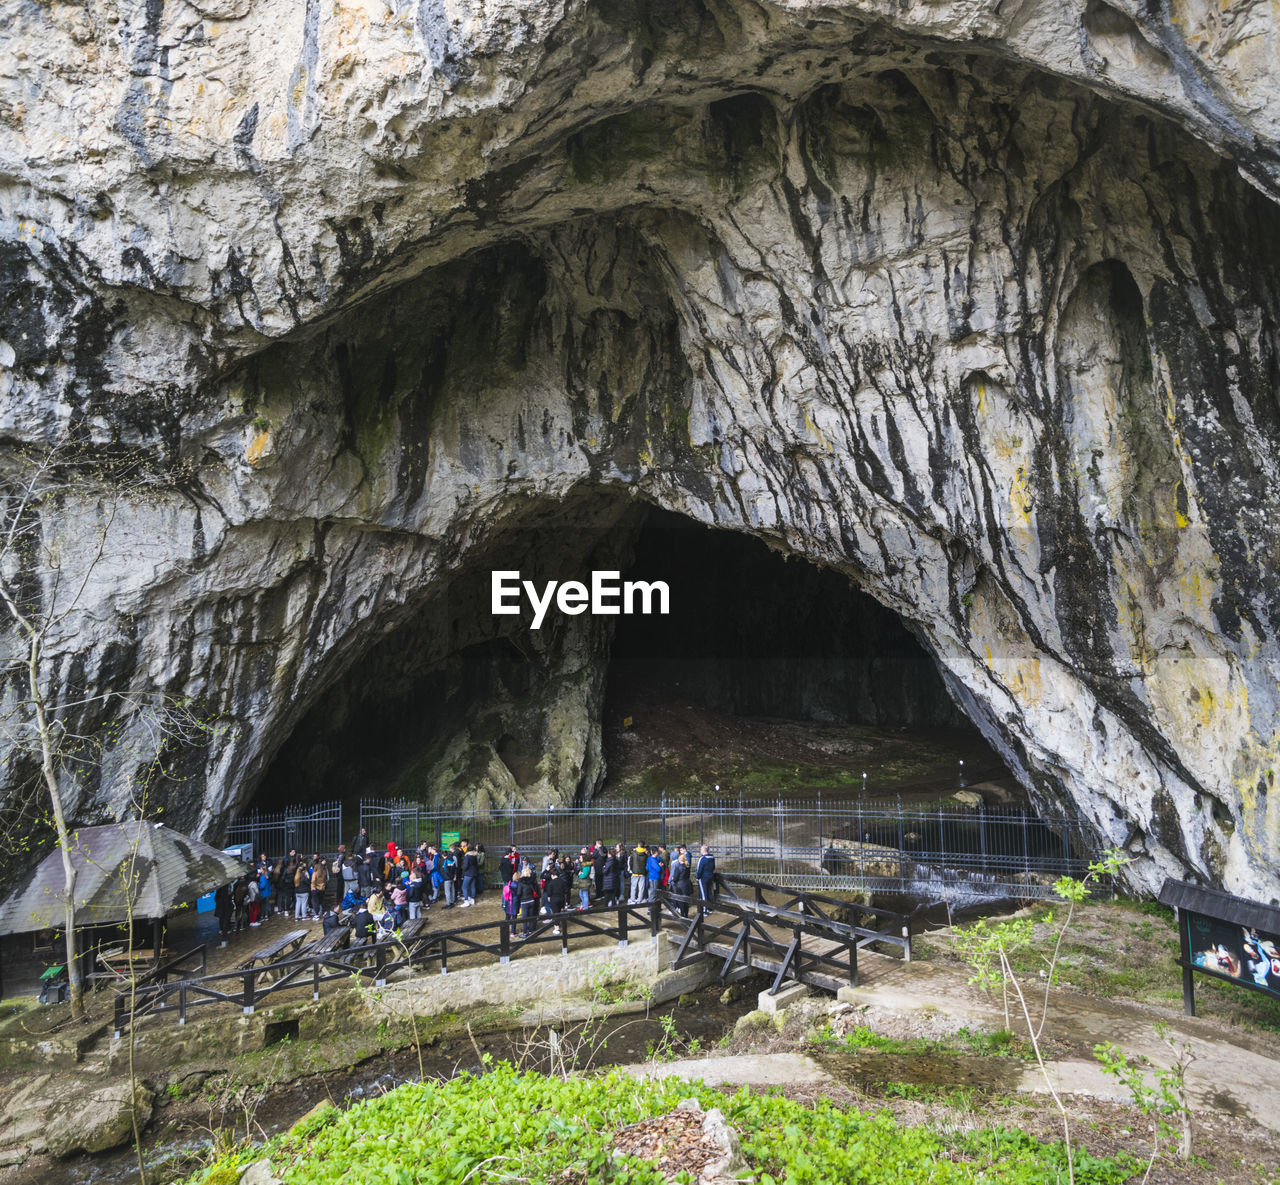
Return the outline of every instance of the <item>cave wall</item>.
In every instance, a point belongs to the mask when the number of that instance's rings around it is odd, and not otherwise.
[[[1141,886],[1184,871],[1269,899],[1279,894],[1277,556],[1280,285],[1275,14],[1264,6],[1017,4],[998,14],[953,3],[907,6],[779,4],[427,4],[378,9],[206,0],[194,5],[21,6],[7,14],[0,67],[0,353],[6,474],[63,433],[110,458],[145,458],[147,481],[76,486],[42,522],[45,541],[81,594],[45,646],[54,688],[127,690],[75,725],[113,734],[104,762],[66,775],[78,818],[117,814],[159,748],[145,700],[196,696],[214,730],[149,779],[176,823],[213,835],[254,789],[292,727],[378,639],[414,617],[445,582],[479,571],[493,543],[530,513],[591,490],[649,501],[709,525],[747,532],[851,579],[911,624],[963,707],[1040,801],[1073,799],[1107,842],[1128,844]],[[4,766],[9,805],[20,796],[17,756]],[[20,713],[10,666],[0,713]],[[49,596],[55,574],[27,564]]]
[[[534,806],[589,801],[603,782],[602,719],[614,618],[550,613],[537,630],[530,629],[532,614],[525,601],[518,616],[490,614],[490,570],[517,570],[540,586],[549,580],[590,580],[593,569],[615,570],[626,563],[645,512],[625,499],[569,498],[550,513],[531,511],[510,524],[464,572],[432,583],[427,602],[370,646],[311,704],[280,746],[257,788],[253,805],[266,810],[302,803],[360,797],[423,800],[477,813],[511,804]]]

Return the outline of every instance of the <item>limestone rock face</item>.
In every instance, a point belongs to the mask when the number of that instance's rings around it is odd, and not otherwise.
[[[433,620],[442,671],[478,617],[460,591],[542,531],[587,566],[601,534],[648,502],[838,570],[904,617],[936,659],[952,693],[1040,801],[1074,799],[1106,842],[1129,847],[1141,885],[1188,871],[1264,899],[1280,896],[1280,603],[1276,524],[1280,517],[1280,36],[1274,4],[1191,0],[1023,0],[1011,4],[659,0],[338,0],[93,0],[85,5],[18,0],[0,18],[0,408],[7,475],[22,475],[36,451],[68,437],[102,463],[43,509],[40,552],[6,555],[2,569],[55,615],[44,646],[49,682],[105,756],[64,773],[78,819],[116,815],[143,778],[175,824],[214,834],[253,791],[292,727],[385,639]],[[463,762],[499,797],[515,783],[572,798],[598,785],[600,671],[608,640],[578,619],[538,642],[537,687],[514,687],[495,651],[484,692],[519,722],[508,738],[477,722],[442,735],[435,771]],[[216,725],[197,747],[177,749],[147,713],[157,697],[196,698]],[[33,768],[7,730],[6,801],[14,811]],[[0,712],[19,719],[20,682],[10,672]],[[527,644],[489,622],[486,643]],[[544,763],[517,777],[521,752]]]
[[[130,1141],[133,1136],[133,1112],[136,1108],[139,1127],[144,1127],[150,1119],[152,1110],[152,1092],[141,1084],[134,1091],[127,1082],[101,1086],[77,1097],[65,1098],[53,1107],[47,1118],[45,1137],[49,1152],[62,1158],[81,1151],[93,1153],[105,1151]]]

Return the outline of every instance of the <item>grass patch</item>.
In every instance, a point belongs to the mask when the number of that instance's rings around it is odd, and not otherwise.
[[[816,1029],[809,1042],[818,1048],[837,1051],[867,1050],[916,1057],[928,1055],[954,1056],[971,1055],[1033,1059],[1034,1053],[1029,1043],[1005,1030],[988,1033],[974,1031],[965,1026],[950,1037],[942,1039],[911,1038],[902,1039],[883,1036],[860,1024],[846,1034],[839,1035],[827,1024]]]

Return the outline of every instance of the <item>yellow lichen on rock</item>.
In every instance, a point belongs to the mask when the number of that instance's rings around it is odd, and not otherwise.
[[[270,430],[259,431],[246,450],[246,458],[250,465],[257,466],[267,454],[271,441]]]

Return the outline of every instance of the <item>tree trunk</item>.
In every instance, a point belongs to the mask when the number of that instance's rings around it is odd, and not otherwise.
[[[57,839],[64,875],[66,958],[72,1017],[79,1018],[84,1014],[84,985],[77,953],[75,889],[78,875],[71,854],[71,839],[67,826],[56,772],[53,740],[39,684],[40,636],[38,630],[29,633],[28,676],[41,750],[42,772],[53,810]]]

